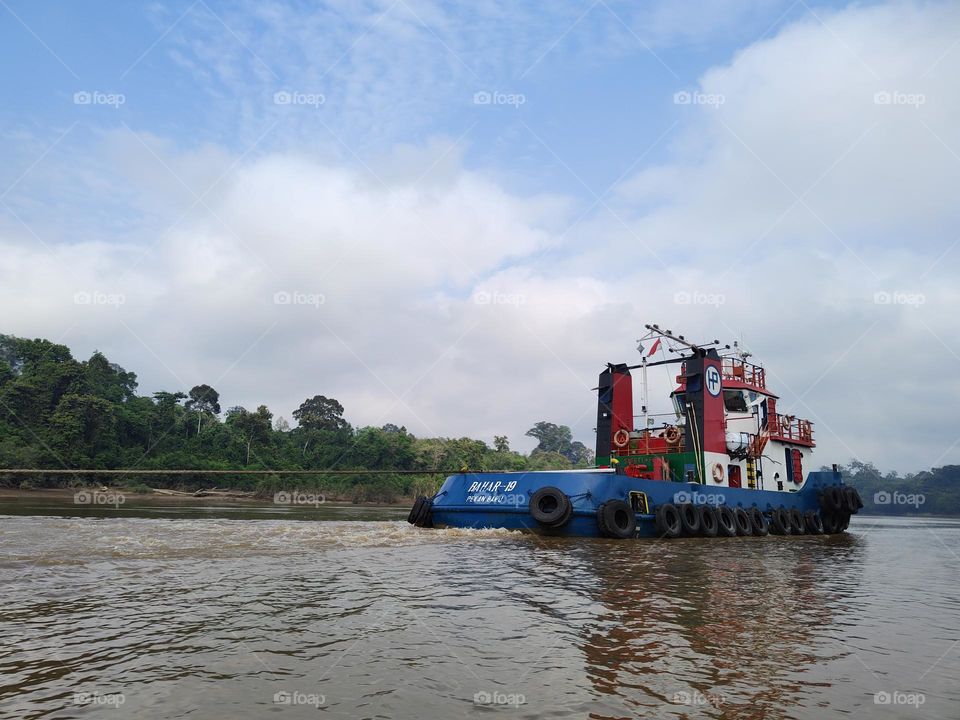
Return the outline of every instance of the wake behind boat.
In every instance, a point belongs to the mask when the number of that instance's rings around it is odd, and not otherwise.
[[[719,341],[698,345],[656,325],[646,325],[648,334],[640,341],[653,343],[640,365],[609,364],[599,377],[595,469],[555,471],[454,474],[446,479],[436,496],[417,498],[407,520],[421,527],[503,528],[556,535],[615,538],[705,536],[833,534],[843,532],[863,504],[855,489],[844,484],[836,465],[829,471],[810,471],[815,444],[812,421],[777,413],[778,397],[767,388],[765,368],[747,361],[750,356],[736,345],[719,348]],[[678,364],[677,386],[671,394],[675,422],[656,427],[647,410],[647,368]],[[641,369],[643,428],[634,428],[633,370]],[[649,358],[663,345],[679,357],[650,362]]]

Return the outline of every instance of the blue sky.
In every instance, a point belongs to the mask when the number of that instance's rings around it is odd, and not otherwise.
[[[59,339],[83,357],[96,349],[140,373],[142,392],[212,383],[230,404],[266,404],[286,418],[304,397],[320,393],[340,398],[354,424],[404,423],[419,435],[510,436],[516,448],[530,449],[524,430],[541,418],[572,425],[578,438],[592,445],[594,376],[605,361],[629,358],[643,322],[660,322],[698,337],[743,338],[777,377],[783,408],[816,420],[824,462],[858,457],[903,470],[960,459],[950,407],[960,394],[956,282],[960,218],[954,190],[960,178],[959,10],[955,3],[657,2],[479,3],[463,6],[408,0],[369,3],[219,2],[82,3],[1,1],[0,48],[6,70],[0,82],[0,291],[6,332]],[[891,347],[900,349],[898,373],[889,374]],[[277,303],[277,293],[316,301]],[[930,385],[948,367],[943,388]]]
[[[192,2],[166,3],[37,3],[6,1],[0,39],[6,66],[25,70],[4,77],[3,127],[51,142],[76,121],[66,146],[91,144],[103,132],[125,126],[169,139],[185,149],[209,143],[243,154],[268,129],[253,154],[293,145],[355,161],[333,133],[365,160],[390,152],[395,143],[419,145],[439,136],[459,140],[466,165],[491,169],[520,191],[556,191],[586,198],[607,188],[640,156],[653,163],[671,151],[669,140],[650,146],[674,124],[689,121],[690,108],[673,103],[674,92],[694,89],[703,70],[730,59],[738,47],[776,33],[781,26],[811,13],[802,3],[692,4],[679,12],[668,3],[560,3],[547,15],[532,6],[517,11],[511,3],[482,5],[488,12],[413,2],[301,4]],[[278,114],[272,95],[284,89],[325,95],[317,113]],[[81,90],[123,94],[123,106],[76,106],[72,96]],[[523,95],[522,105],[477,106],[472,98],[482,91]],[[29,156],[32,151],[7,140],[7,154]],[[4,179],[14,180],[20,165],[8,163]]]

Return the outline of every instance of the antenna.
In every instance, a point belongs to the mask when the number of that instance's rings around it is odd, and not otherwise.
[[[720,344],[719,340],[715,339],[711,342],[707,343],[693,343],[687,340],[684,335],[674,334],[672,330],[662,330],[658,324],[646,324],[645,327],[652,332],[657,333],[666,339],[671,340],[691,350],[695,351]],[[679,352],[673,348],[669,348],[669,352]]]
[[[733,350],[735,355],[744,361],[753,356],[753,353],[747,350],[743,347],[739,341],[735,340],[733,344]],[[727,347],[730,348],[729,344]]]

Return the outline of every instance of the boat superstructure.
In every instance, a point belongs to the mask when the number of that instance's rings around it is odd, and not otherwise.
[[[694,482],[705,486],[785,491],[794,491],[805,482],[804,467],[811,468],[815,445],[812,421],[777,412],[778,397],[767,388],[765,368],[747,361],[750,355],[735,344],[722,354],[712,345],[695,345],[679,335],[650,324],[645,341],[652,341],[654,352],[666,342],[673,346],[668,350],[681,353],[681,357],[649,362],[650,352],[639,365],[610,364],[599,377],[596,452],[598,466],[621,466],[626,474],[649,479]],[[677,366],[676,389],[671,393],[676,421],[653,428],[646,402],[648,369],[660,366]],[[632,369],[643,371],[643,427],[635,428]]]
[[[831,471],[813,471],[814,434],[812,421],[778,412],[778,397],[768,388],[766,371],[737,343],[721,347],[718,341],[698,344],[656,325],[649,325],[638,347],[643,357],[639,364],[610,364],[600,373],[597,391],[596,468],[587,470],[498,473],[462,473],[448,477],[434,498],[418,497],[408,520],[420,526],[501,527],[544,533],[622,538],[649,537],[840,533],[863,504],[855,490],[845,485],[835,465]],[[647,371],[660,366],[677,369],[675,389],[670,394],[673,410],[662,423],[649,413]],[[641,371],[641,414],[634,415],[633,371]],[[652,359],[659,350],[664,359]]]

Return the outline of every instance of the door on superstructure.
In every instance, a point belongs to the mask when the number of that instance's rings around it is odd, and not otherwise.
[[[738,488],[742,487],[741,472],[741,466],[732,464],[728,466],[728,485],[732,488]]]

